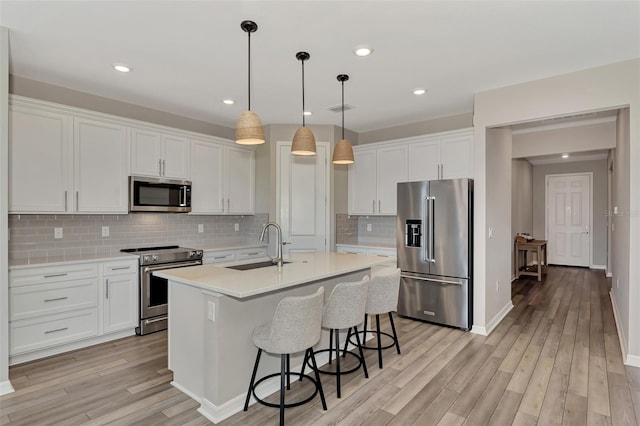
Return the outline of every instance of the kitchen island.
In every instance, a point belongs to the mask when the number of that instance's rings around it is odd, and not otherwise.
[[[159,271],[155,274],[169,280],[168,368],[174,372],[173,385],[200,403],[199,413],[216,423],[242,410],[257,349],[253,344],[251,336],[255,326],[270,321],[278,303],[283,297],[309,295],[323,285],[327,296],[337,283],[360,280],[374,268],[384,265],[389,260],[382,257],[332,253],[295,253],[282,268],[272,266],[243,271],[230,269],[221,265],[207,265]],[[263,354],[258,377],[279,371],[280,361],[277,355]],[[257,393],[262,397],[279,390],[279,379],[275,378],[262,384]],[[302,353],[291,357],[291,371],[299,371],[302,363]],[[317,348],[328,347],[328,333],[324,331]],[[319,365],[327,361],[318,357]]]

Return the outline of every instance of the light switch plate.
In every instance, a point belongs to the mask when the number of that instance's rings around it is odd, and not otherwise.
[[[199,233],[203,233],[204,231],[203,224],[198,224],[198,231]]]
[[[55,227],[54,230],[54,238],[57,239],[62,239],[63,237],[63,228],[61,227]]]
[[[239,224],[237,223],[234,224],[234,229],[236,232],[239,231]]]
[[[372,225],[371,223],[367,223],[367,232],[371,232],[372,230]]]
[[[109,237],[110,233],[110,231],[109,226],[102,226],[102,237]]]
[[[215,303],[211,301],[209,301],[208,304],[208,320],[214,322],[215,322]]]

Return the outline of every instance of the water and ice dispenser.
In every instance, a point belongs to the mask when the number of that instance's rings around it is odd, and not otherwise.
[[[422,220],[406,220],[405,227],[405,247],[421,247],[422,235]]]

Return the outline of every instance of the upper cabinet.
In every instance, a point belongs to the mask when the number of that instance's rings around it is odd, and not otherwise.
[[[211,141],[201,140],[192,140],[191,144],[192,168],[192,214],[255,214],[255,150],[246,148],[239,148]]]
[[[473,178],[473,129],[462,130],[365,145],[354,147],[355,162],[349,166],[349,179],[348,212],[352,215],[396,215],[397,205],[397,183],[407,181],[431,180],[461,178]]]
[[[132,174],[136,175],[184,179],[189,178],[189,139],[181,136],[164,133],[149,129],[141,128],[132,128],[131,133],[132,137],[131,152],[131,168]]]
[[[127,213],[128,132],[126,127],[107,121],[101,121],[74,116],[42,106],[18,102],[10,107],[10,158],[9,213]]]
[[[466,131],[439,135],[439,134],[425,136],[422,140],[418,139],[409,143],[409,181],[467,178],[473,178],[473,134],[471,130]]]
[[[396,215],[396,190],[398,182],[403,182],[407,180],[407,147],[404,143],[398,146],[386,146],[378,148],[364,147],[354,147],[355,162],[349,166],[349,214],[356,215]]]

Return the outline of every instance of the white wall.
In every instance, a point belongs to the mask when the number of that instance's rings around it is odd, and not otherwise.
[[[499,263],[509,263],[510,247],[496,247],[497,251],[486,256],[488,226],[497,227],[499,232],[510,232],[510,224],[499,223],[500,213],[488,205],[489,193],[496,191],[490,184],[487,168],[488,128],[579,113],[613,109],[630,106],[628,158],[632,165],[640,163],[640,78],[640,58],[618,63],[479,93],[474,96],[474,142],[475,200],[476,204],[474,242],[476,261],[474,268],[475,276],[475,292],[480,295],[474,303],[474,326],[487,327],[500,315],[500,304],[485,300],[490,293],[494,271],[499,269]],[[629,171],[629,188],[621,188],[619,205],[631,212],[626,219],[629,223],[629,238],[627,242],[617,240],[614,244],[617,253],[628,252],[631,259],[640,259],[640,203],[640,166]],[[635,306],[640,298],[640,263],[617,258],[618,266],[614,268],[620,276],[620,286],[629,289],[628,298],[618,303]],[[628,331],[622,330],[628,337],[629,346],[627,356],[638,356],[640,361],[640,311],[636,309],[630,314]],[[510,157],[500,167],[510,168]]]
[[[533,167],[529,161],[522,159],[512,160],[512,168],[511,191],[512,196],[511,209],[511,218],[512,222],[511,227],[511,236],[513,241],[517,233],[527,233],[533,236]],[[514,256],[512,255],[512,270],[515,276]],[[514,248],[512,243],[512,253]]]
[[[9,337],[8,332],[8,205],[8,78],[9,40],[8,29],[0,26],[0,395],[14,391],[9,381],[8,358]]]
[[[615,148],[616,141],[615,137],[616,131],[616,121],[607,122],[588,125],[581,125],[573,127],[523,133],[514,132],[513,139],[513,158],[518,158],[583,151],[605,150]]]

